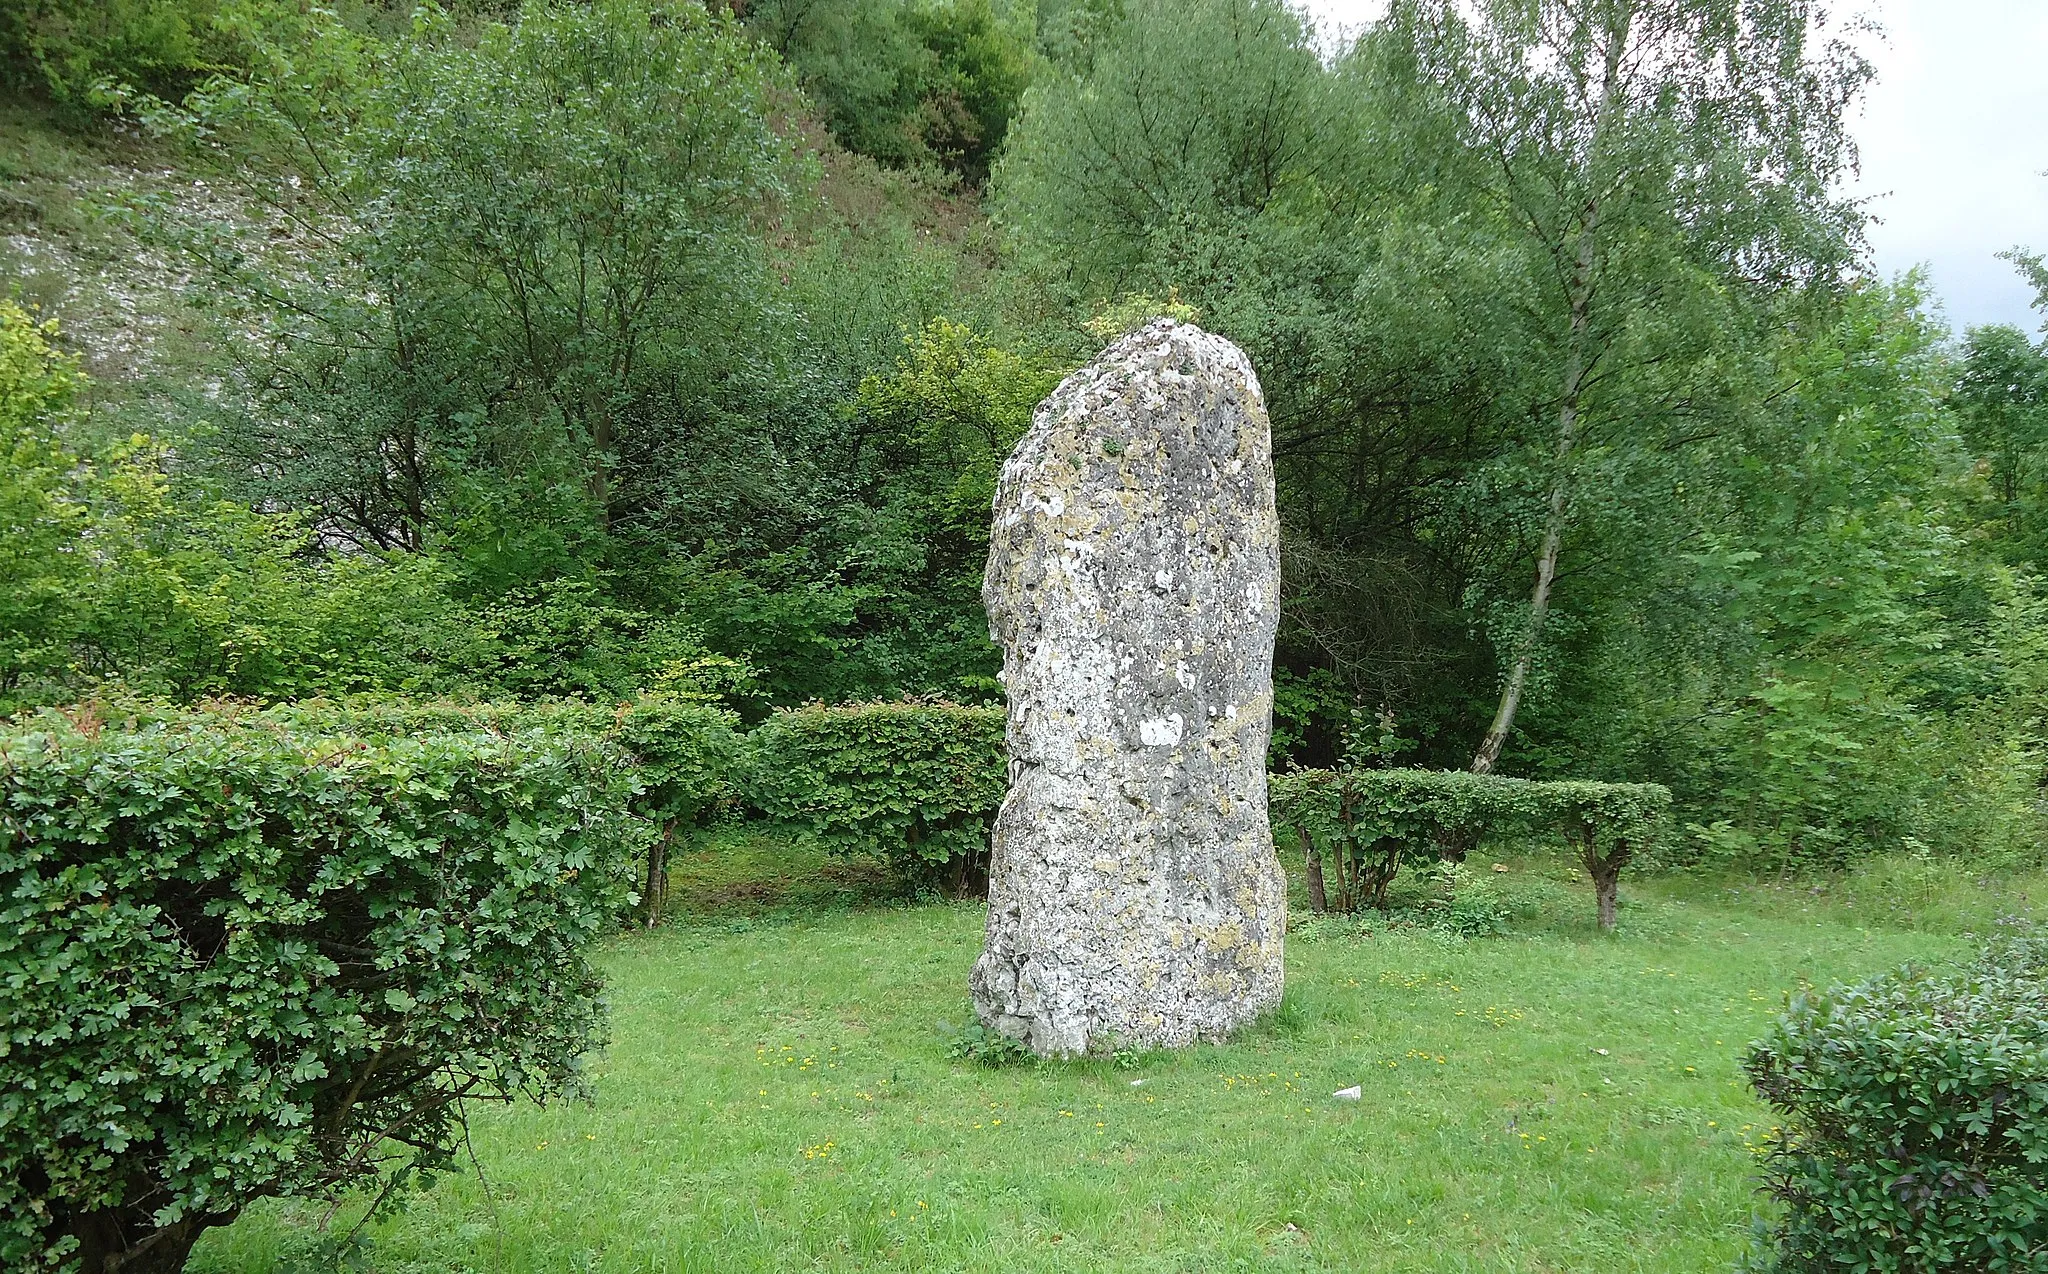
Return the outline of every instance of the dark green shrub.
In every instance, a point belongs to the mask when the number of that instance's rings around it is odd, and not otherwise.
[[[878,851],[913,883],[944,886],[959,896],[986,887],[990,822],[1008,787],[1004,710],[936,702],[875,702],[832,706],[814,705],[777,713],[751,732],[747,799],[771,819],[838,852]]]
[[[1970,971],[1942,975],[1908,967],[1856,986],[1801,994],[1746,1059],[1757,1092],[1786,1118],[1785,1131],[1769,1153],[1764,1187],[1787,1206],[1769,1267],[1785,1274],[1855,1271],[1871,1274],[2017,1274],[2048,1269],[2048,944],[2038,940],[1995,947]]]
[[[631,883],[625,869],[640,823],[625,812],[627,775],[587,742],[535,732],[438,734],[380,740],[304,730],[276,717],[195,714],[126,732],[70,726],[53,716],[0,737],[0,1122],[0,1268],[176,1269],[204,1227],[226,1223],[259,1196],[330,1196],[388,1172],[393,1183],[449,1163],[465,1099],[546,1098],[576,1089],[581,1058],[602,1040],[601,984],[585,952],[612,924]]]
[[[1350,912],[1362,905],[1385,907],[1387,890],[1406,858],[1417,851],[1434,855],[1441,835],[1478,823],[1494,784],[1521,780],[1495,780],[1465,773],[1410,770],[1302,770],[1272,777],[1268,791],[1272,820],[1283,831],[1292,831],[1303,852],[1312,910]]]
[[[1671,801],[1668,790],[1659,785],[1535,781],[1463,772],[1399,770],[1302,770],[1272,777],[1270,788],[1271,817],[1280,835],[1291,831],[1303,854],[1312,910],[1354,911],[1360,905],[1385,907],[1387,890],[1407,858],[1419,853],[1456,862],[1489,833],[1561,833],[1576,850],[1595,887],[1599,922],[1604,931],[1614,928],[1619,873],[1663,817]]]

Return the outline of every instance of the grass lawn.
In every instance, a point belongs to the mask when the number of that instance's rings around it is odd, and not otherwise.
[[[1725,1271],[1745,1245],[1756,1209],[1749,1144],[1770,1124],[1739,1073],[1739,1052],[1796,983],[1856,977],[1906,959],[1947,959],[1996,915],[2036,911],[2048,878],[1969,883],[1904,861],[1847,880],[1765,885],[1657,878],[1626,887],[1620,936],[1593,932],[1591,891],[1556,858],[1516,859],[1504,878],[1517,911],[1508,935],[1460,941],[1417,930],[1313,925],[1290,937],[1284,1008],[1228,1045],[1113,1061],[990,1069],[948,1058],[942,1023],[961,1024],[983,916],[975,905],[847,905],[865,886],[859,870],[821,876],[774,845],[739,838],[679,863],[676,893],[700,907],[662,931],[618,939],[602,957],[612,985],[615,1042],[595,1067],[594,1103],[481,1110],[473,1120],[474,1151],[486,1179],[447,1177],[400,1215],[370,1227],[375,1270],[588,1271],[977,1270],[996,1271]],[[270,1272],[304,1247],[324,1208],[273,1203],[205,1239],[190,1268],[210,1274]],[[1358,1083],[1362,1101],[1330,1097]]]

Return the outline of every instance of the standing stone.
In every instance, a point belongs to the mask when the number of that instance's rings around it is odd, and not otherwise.
[[[1281,1000],[1285,889],[1268,826],[1266,775],[1278,593],[1278,535],[1269,425],[1257,377],[1241,349],[1193,326],[1161,319],[1124,338],[1053,391],[1001,471],[983,593],[994,638],[1004,649],[1011,785],[994,823],[987,943],[970,979],[976,1010],[984,1024],[1049,1055],[1216,1040]]]

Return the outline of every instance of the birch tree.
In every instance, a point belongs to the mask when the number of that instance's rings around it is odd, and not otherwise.
[[[1855,160],[1843,119],[1870,68],[1811,0],[1399,0],[1383,25],[1360,46],[1371,65],[1407,78],[1406,95],[1429,115],[1432,130],[1454,120],[1460,155],[1424,168],[1471,185],[1470,202],[1512,245],[1546,445],[1534,447],[1545,495],[1526,609],[1506,650],[1497,709],[1470,763],[1474,773],[1494,770],[1530,682],[1573,524],[1581,472],[1588,449],[1664,445],[1712,400],[1726,400],[1735,368],[1717,353],[1742,332],[1745,304],[1836,282],[1854,260],[1859,215],[1832,190]]]

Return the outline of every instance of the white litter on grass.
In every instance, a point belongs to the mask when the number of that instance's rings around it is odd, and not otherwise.
[[[1335,1091],[1332,1095],[1334,1099],[1353,1101],[1362,1099],[1362,1085],[1355,1085],[1347,1088]]]
[[[1602,1048],[1597,1048],[1590,1051],[1596,1054],[1604,1057],[1609,1055],[1609,1050]]]
[[[1138,1087],[1144,1085],[1148,1080],[1140,1078],[1129,1082],[1129,1086],[1134,1087]]]

